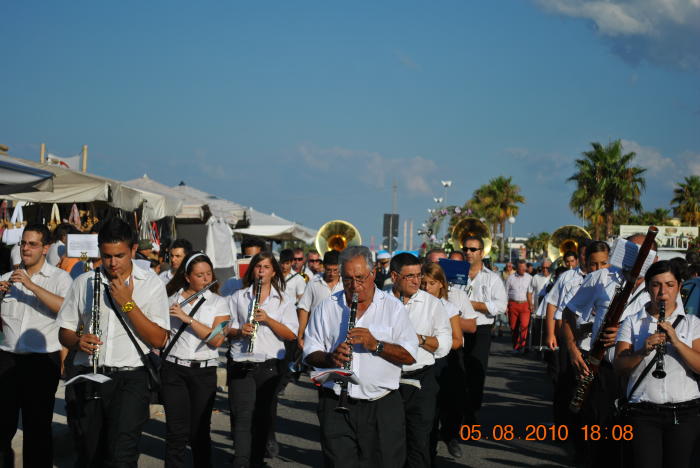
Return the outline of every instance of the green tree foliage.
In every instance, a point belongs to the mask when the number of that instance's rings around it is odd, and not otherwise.
[[[671,202],[675,215],[681,218],[682,222],[691,226],[696,226],[700,225],[700,176],[694,176],[685,177],[684,182],[679,182],[674,190],[674,197]]]

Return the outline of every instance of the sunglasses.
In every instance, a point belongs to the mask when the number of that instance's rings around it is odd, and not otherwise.
[[[296,261],[302,261],[305,259],[302,257],[298,258],[294,257],[293,260]]]
[[[476,252],[482,249],[480,248],[470,247],[466,247],[462,250],[472,252]]]
[[[309,259],[308,262],[311,263],[318,263],[322,261],[319,259]]]

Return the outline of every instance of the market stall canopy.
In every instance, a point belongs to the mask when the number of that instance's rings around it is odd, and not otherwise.
[[[300,240],[306,243],[312,243],[316,235],[316,231],[280,217],[274,214],[269,215],[255,210],[251,207],[247,209],[250,222],[250,226],[247,228],[234,229],[234,233],[263,237],[279,241]]]
[[[159,182],[151,178],[146,174],[140,178],[134,179],[124,182],[127,186],[148,191],[162,195],[172,199],[178,200],[180,208],[173,216],[179,219],[202,219],[204,216],[203,206],[206,205],[201,200],[187,197],[180,192],[174,190],[170,187]]]
[[[46,192],[53,190],[53,182],[54,174],[48,171],[35,168],[19,162],[7,156],[0,155],[0,195],[4,195],[19,192],[42,191]]]
[[[170,189],[188,199],[199,200],[208,206],[213,217],[226,220],[230,225],[235,226],[239,220],[243,219],[247,210],[244,206],[228,200],[222,199],[216,196],[198,189],[188,186],[182,182]]]

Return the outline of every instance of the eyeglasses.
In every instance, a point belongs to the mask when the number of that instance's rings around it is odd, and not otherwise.
[[[24,247],[27,246],[33,248],[37,248],[43,246],[43,242],[21,240],[20,243],[20,247]]]
[[[348,277],[344,276],[342,278],[342,282],[345,284],[351,284],[353,281],[359,285],[363,284],[371,275],[373,273],[370,271],[367,275],[361,276]]]
[[[417,273],[419,274],[410,274],[401,276],[401,279],[408,280],[412,281],[417,279],[420,280],[422,279],[424,275],[421,273]]]
[[[464,247],[463,251],[476,252],[480,250],[481,250],[481,248],[471,247]]]
[[[308,262],[311,263],[318,263],[322,261],[319,259],[309,259]],[[295,260],[297,260],[296,258]]]
[[[293,260],[296,261],[303,261],[304,259],[303,257],[299,257],[301,258],[294,257]]]

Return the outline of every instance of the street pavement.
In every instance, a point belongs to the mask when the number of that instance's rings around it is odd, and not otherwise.
[[[504,336],[493,341],[486,384],[484,405],[479,414],[481,441],[462,442],[463,456],[459,461],[451,458],[443,442],[438,445],[437,467],[502,467],[512,466],[563,467],[570,466],[567,447],[560,442],[553,442],[550,435],[542,441],[524,441],[527,425],[551,425],[551,385],[545,372],[545,365],[533,355],[515,355],[510,352],[510,336]],[[303,377],[298,383],[290,383],[280,401],[278,411],[277,434],[280,450],[278,458],[267,461],[271,467],[322,467],[319,430],[316,414],[317,393],[307,377]],[[219,368],[219,390],[212,419],[213,462],[216,467],[229,465],[233,455],[225,381],[225,368]],[[140,444],[141,454],[138,467],[163,467],[165,419],[162,407],[154,405],[150,408],[152,416],[145,428]],[[66,425],[62,387],[58,391],[54,417],[55,467],[73,467],[75,456],[70,435]],[[513,425],[513,440],[491,440],[501,434],[500,429],[508,425]],[[12,442],[16,452],[17,466],[21,466],[21,430]]]

